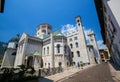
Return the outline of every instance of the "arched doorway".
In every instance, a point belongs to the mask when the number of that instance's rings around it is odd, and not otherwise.
[[[60,62],[57,64],[60,66],[63,64]]]
[[[27,66],[33,66],[33,56],[29,56],[27,60]]]
[[[11,55],[11,66],[15,66],[14,65],[16,54],[16,52],[13,52]]]
[[[58,72],[62,72],[62,62],[58,62],[59,67],[58,68]]]
[[[34,68],[42,68],[43,66],[43,61],[41,53],[39,51],[35,51],[33,55],[34,55],[34,63],[33,61],[34,65]],[[44,49],[45,49],[45,48],[44,47]],[[48,49],[48,48],[47,47],[47,49]]]

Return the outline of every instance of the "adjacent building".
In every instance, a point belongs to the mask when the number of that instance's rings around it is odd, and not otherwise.
[[[94,0],[95,2],[95,4],[99,20],[101,29],[101,32],[104,42],[107,46],[111,56],[110,59],[113,63],[120,66],[120,40],[119,35],[120,37],[120,31],[119,33],[120,29],[120,9],[119,9],[120,7],[119,2],[120,4],[120,0]]]
[[[102,62],[108,62],[106,61],[110,60],[109,53],[107,49],[101,49],[99,50]]]

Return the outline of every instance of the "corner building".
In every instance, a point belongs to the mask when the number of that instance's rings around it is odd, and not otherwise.
[[[81,60],[83,63],[87,63],[85,64],[89,63],[88,53],[87,52],[87,48],[85,36],[81,21],[81,19],[78,15],[78,17],[76,17],[77,28],[78,29],[70,33],[66,34],[67,40],[68,45],[70,50],[69,53],[70,51],[69,55],[70,53],[70,57],[72,57],[72,61],[71,62],[72,64],[76,64],[77,65]]]

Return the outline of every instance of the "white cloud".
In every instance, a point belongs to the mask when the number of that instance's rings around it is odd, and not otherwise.
[[[77,28],[76,30],[77,26],[72,24],[65,24],[67,25],[63,25],[61,31],[63,34],[71,33],[72,32],[77,30]]]
[[[106,45],[103,44],[103,40],[98,40],[97,42],[99,50],[100,49],[106,49],[107,48]]]
[[[65,24],[67,25],[63,25],[61,31],[63,34],[72,33],[70,32],[77,31],[77,25],[69,24]],[[99,50],[100,49],[106,49],[106,45],[103,44],[103,40],[98,40],[97,42]],[[89,40],[88,35],[88,33],[95,32],[91,29],[87,29],[83,26],[84,31],[86,39],[87,40]]]
[[[65,24],[67,25],[62,25],[61,33],[62,32],[64,34],[70,33],[74,31],[77,31],[77,25],[69,24]],[[94,31],[91,29],[85,29],[84,25],[83,27],[86,39],[86,40],[90,40],[88,38],[88,33],[90,33]]]

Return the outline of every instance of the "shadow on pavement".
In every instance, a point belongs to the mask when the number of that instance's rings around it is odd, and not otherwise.
[[[47,78],[41,77],[38,79],[38,82],[52,82],[54,81]]]
[[[117,65],[111,62],[110,63],[114,68],[115,69],[118,71],[120,71],[120,66]]]

